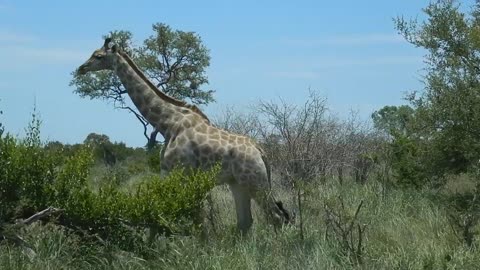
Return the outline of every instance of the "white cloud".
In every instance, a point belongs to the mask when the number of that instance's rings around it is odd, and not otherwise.
[[[317,64],[317,68],[332,68],[355,67],[366,67],[371,66],[390,65],[413,64],[418,63],[422,63],[424,57],[418,56],[383,56],[379,57],[359,58],[352,59],[354,58],[347,59],[345,58],[331,58],[320,60]]]
[[[90,51],[78,49],[78,46],[74,48],[70,48],[66,46],[61,46],[62,42],[57,40],[53,42],[47,42],[39,37],[32,35],[17,32],[4,29],[0,29],[0,59],[3,59],[0,63],[0,69],[18,69],[27,68],[35,66],[58,64],[77,64],[81,63],[87,59]]]
[[[33,36],[24,34],[16,33],[12,31],[1,29],[0,30],[0,43],[25,43],[35,41],[37,38]],[[0,3],[0,10],[2,9]]]
[[[285,66],[291,66],[293,70],[286,71],[282,70],[278,71],[267,72],[266,76],[276,78],[301,79],[313,79],[320,78],[324,74],[323,70],[335,68],[354,68],[383,66],[400,65],[404,65],[421,64],[424,59],[420,56],[384,56],[382,57],[358,58],[354,59],[330,58],[324,58],[315,63],[304,63],[302,64],[298,63]]]
[[[278,78],[297,79],[314,79],[319,77],[320,73],[312,71],[276,71],[266,74],[270,77]]]
[[[391,44],[400,43],[406,42],[403,37],[397,34],[387,34],[371,33],[369,34],[355,34],[349,35],[329,36],[320,38],[312,39],[302,39],[288,38],[284,40],[285,43],[290,45],[297,46],[323,46],[327,45],[332,46],[343,46],[366,45]]]
[[[85,51],[71,49],[59,48],[37,48],[29,47],[21,48],[21,47],[15,49],[13,53],[20,55],[21,53],[25,57],[34,61],[46,61],[51,63],[58,62],[74,62],[85,61],[89,56],[89,52]]]
[[[0,65],[0,70],[16,70],[20,71],[31,68],[41,68],[53,65],[71,65],[76,66],[81,64],[88,58],[89,54],[87,51],[82,51],[73,49],[57,48],[45,48],[22,46],[8,47],[0,46]]]

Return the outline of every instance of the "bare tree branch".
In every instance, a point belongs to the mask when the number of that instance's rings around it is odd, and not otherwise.
[[[148,134],[148,126],[150,125],[146,119],[140,114],[135,110],[128,106],[121,106],[123,107],[119,107],[119,108],[128,110],[129,111],[135,115],[135,116],[143,126],[144,130],[143,135],[144,133],[144,135],[148,142],[150,138],[150,137]]]

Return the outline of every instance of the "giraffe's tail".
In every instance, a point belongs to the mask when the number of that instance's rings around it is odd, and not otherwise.
[[[268,161],[264,152],[260,148],[261,153],[261,157],[263,161],[266,168],[268,184],[269,184],[269,188],[271,191],[272,187],[271,172],[271,167]]]
[[[271,195],[272,190],[271,169],[271,167],[266,157],[266,155],[263,149],[259,147],[258,148],[261,153],[261,157],[263,161],[266,168],[267,176],[269,187],[269,192],[275,203],[275,207],[274,212],[275,212],[281,216],[283,221],[283,224],[292,224],[294,223],[295,215],[291,215],[287,209],[283,206],[283,202],[279,200],[274,199],[272,193]]]

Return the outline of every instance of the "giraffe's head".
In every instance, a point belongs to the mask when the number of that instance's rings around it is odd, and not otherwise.
[[[283,202],[281,201],[276,201],[275,203],[278,208],[279,212],[278,215],[280,216],[281,222],[284,225],[288,225],[295,224],[295,220],[296,218],[295,213],[291,213],[283,206]]]
[[[114,57],[118,49],[116,44],[112,45],[111,42],[112,42],[111,38],[106,38],[104,44],[102,47],[94,51],[90,58],[83,64],[77,69],[77,74],[81,75],[85,74],[91,71],[106,70],[114,70]]]

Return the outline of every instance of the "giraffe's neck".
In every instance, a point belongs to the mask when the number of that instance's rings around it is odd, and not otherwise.
[[[172,98],[159,91],[145,76],[127,55],[123,53],[118,53],[116,59],[115,72],[126,89],[134,104],[149,123],[159,131],[165,139],[167,139],[174,135],[178,126],[178,122],[183,118],[182,109],[185,111],[185,109],[172,102]]]

